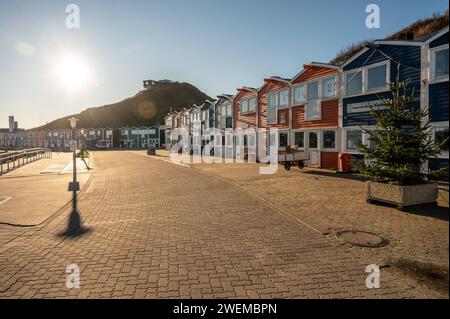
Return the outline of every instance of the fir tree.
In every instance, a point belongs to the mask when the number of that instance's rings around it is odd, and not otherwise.
[[[369,105],[371,114],[377,122],[374,130],[362,129],[368,134],[369,146],[358,140],[357,144],[360,152],[365,155],[364,159],[355,163],[356,171],[370,178],[375,181],[392,183],[400,185],[412,185],[426,183],[429,179],[434,179],[443,173],[445,169],[426,172],[420,170],[422,164],[428,159],[436,157],[447,142],[449,138],[438,144],[433,142],[430,123],[425,121],[428,115],[428,111],[413,107],[418,98],[414,96],[414,90],[408,90],[409,80],[401,82],[398,81],[390,85],[392,97],[386,98],[380,98],[380,102],[375,105]]]

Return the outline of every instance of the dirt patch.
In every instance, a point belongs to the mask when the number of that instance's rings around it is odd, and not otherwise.
[[[422,283],[432,289],[437,291],[443,295],[448,296],[449,288],[449,273],[448,268],[443,267],[433,264],[410,260],[404,259],[394,259],[389,261],[388,265],[394,269],[398,270],[406,275],[411,277]]]

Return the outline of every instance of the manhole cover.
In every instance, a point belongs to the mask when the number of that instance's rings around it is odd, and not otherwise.
[[[346,242],[355,246],[365,247],[369,247],[373,248],[385,246],[389,244],[389,241],[374,233],[369,232],[365,231],[353,230],[343,230],[336,233],[336,237],[345,241]]]

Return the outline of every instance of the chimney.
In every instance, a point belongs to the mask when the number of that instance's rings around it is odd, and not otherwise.
[[[405,33],[401,33],[398,37],[398,40],[414,40],[414,33],[412,32],[403,32]]]

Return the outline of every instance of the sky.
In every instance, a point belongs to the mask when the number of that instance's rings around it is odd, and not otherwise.
[[[0,0],[0,127],[8,127],[8,115],[14,115],[20,127],[30,128],[42,125],[59,117],[77,113],[87,108],[117,102],[135,94],[142,89],[142,79],[168,79],[191,83],[211,97],[224,93],[234,95],[238,86],[260,87],[264,77],[273,76],[291,77],[298,73],[304,64],[314,61],[329,62],[339,50],[356,41],[382,38],[399,30],[417,19],[429,17],[435,12],[443,12],[448,6],[448,0],[413,1],[409,0],[316,0],[312,1],[294,0],[112,0],[26,1]],[[364,11],[370,2],[380,6],[380,29],[368,29],[364,23],[368,14]],[[73,72],[85,76],[79,88],[67,87],[72,77],[64,74],[74,69],[61,68],[68,56],[79,62]],[[78,5],[80,12],[80,28],[66,28],[66,6],[72,3]]]

